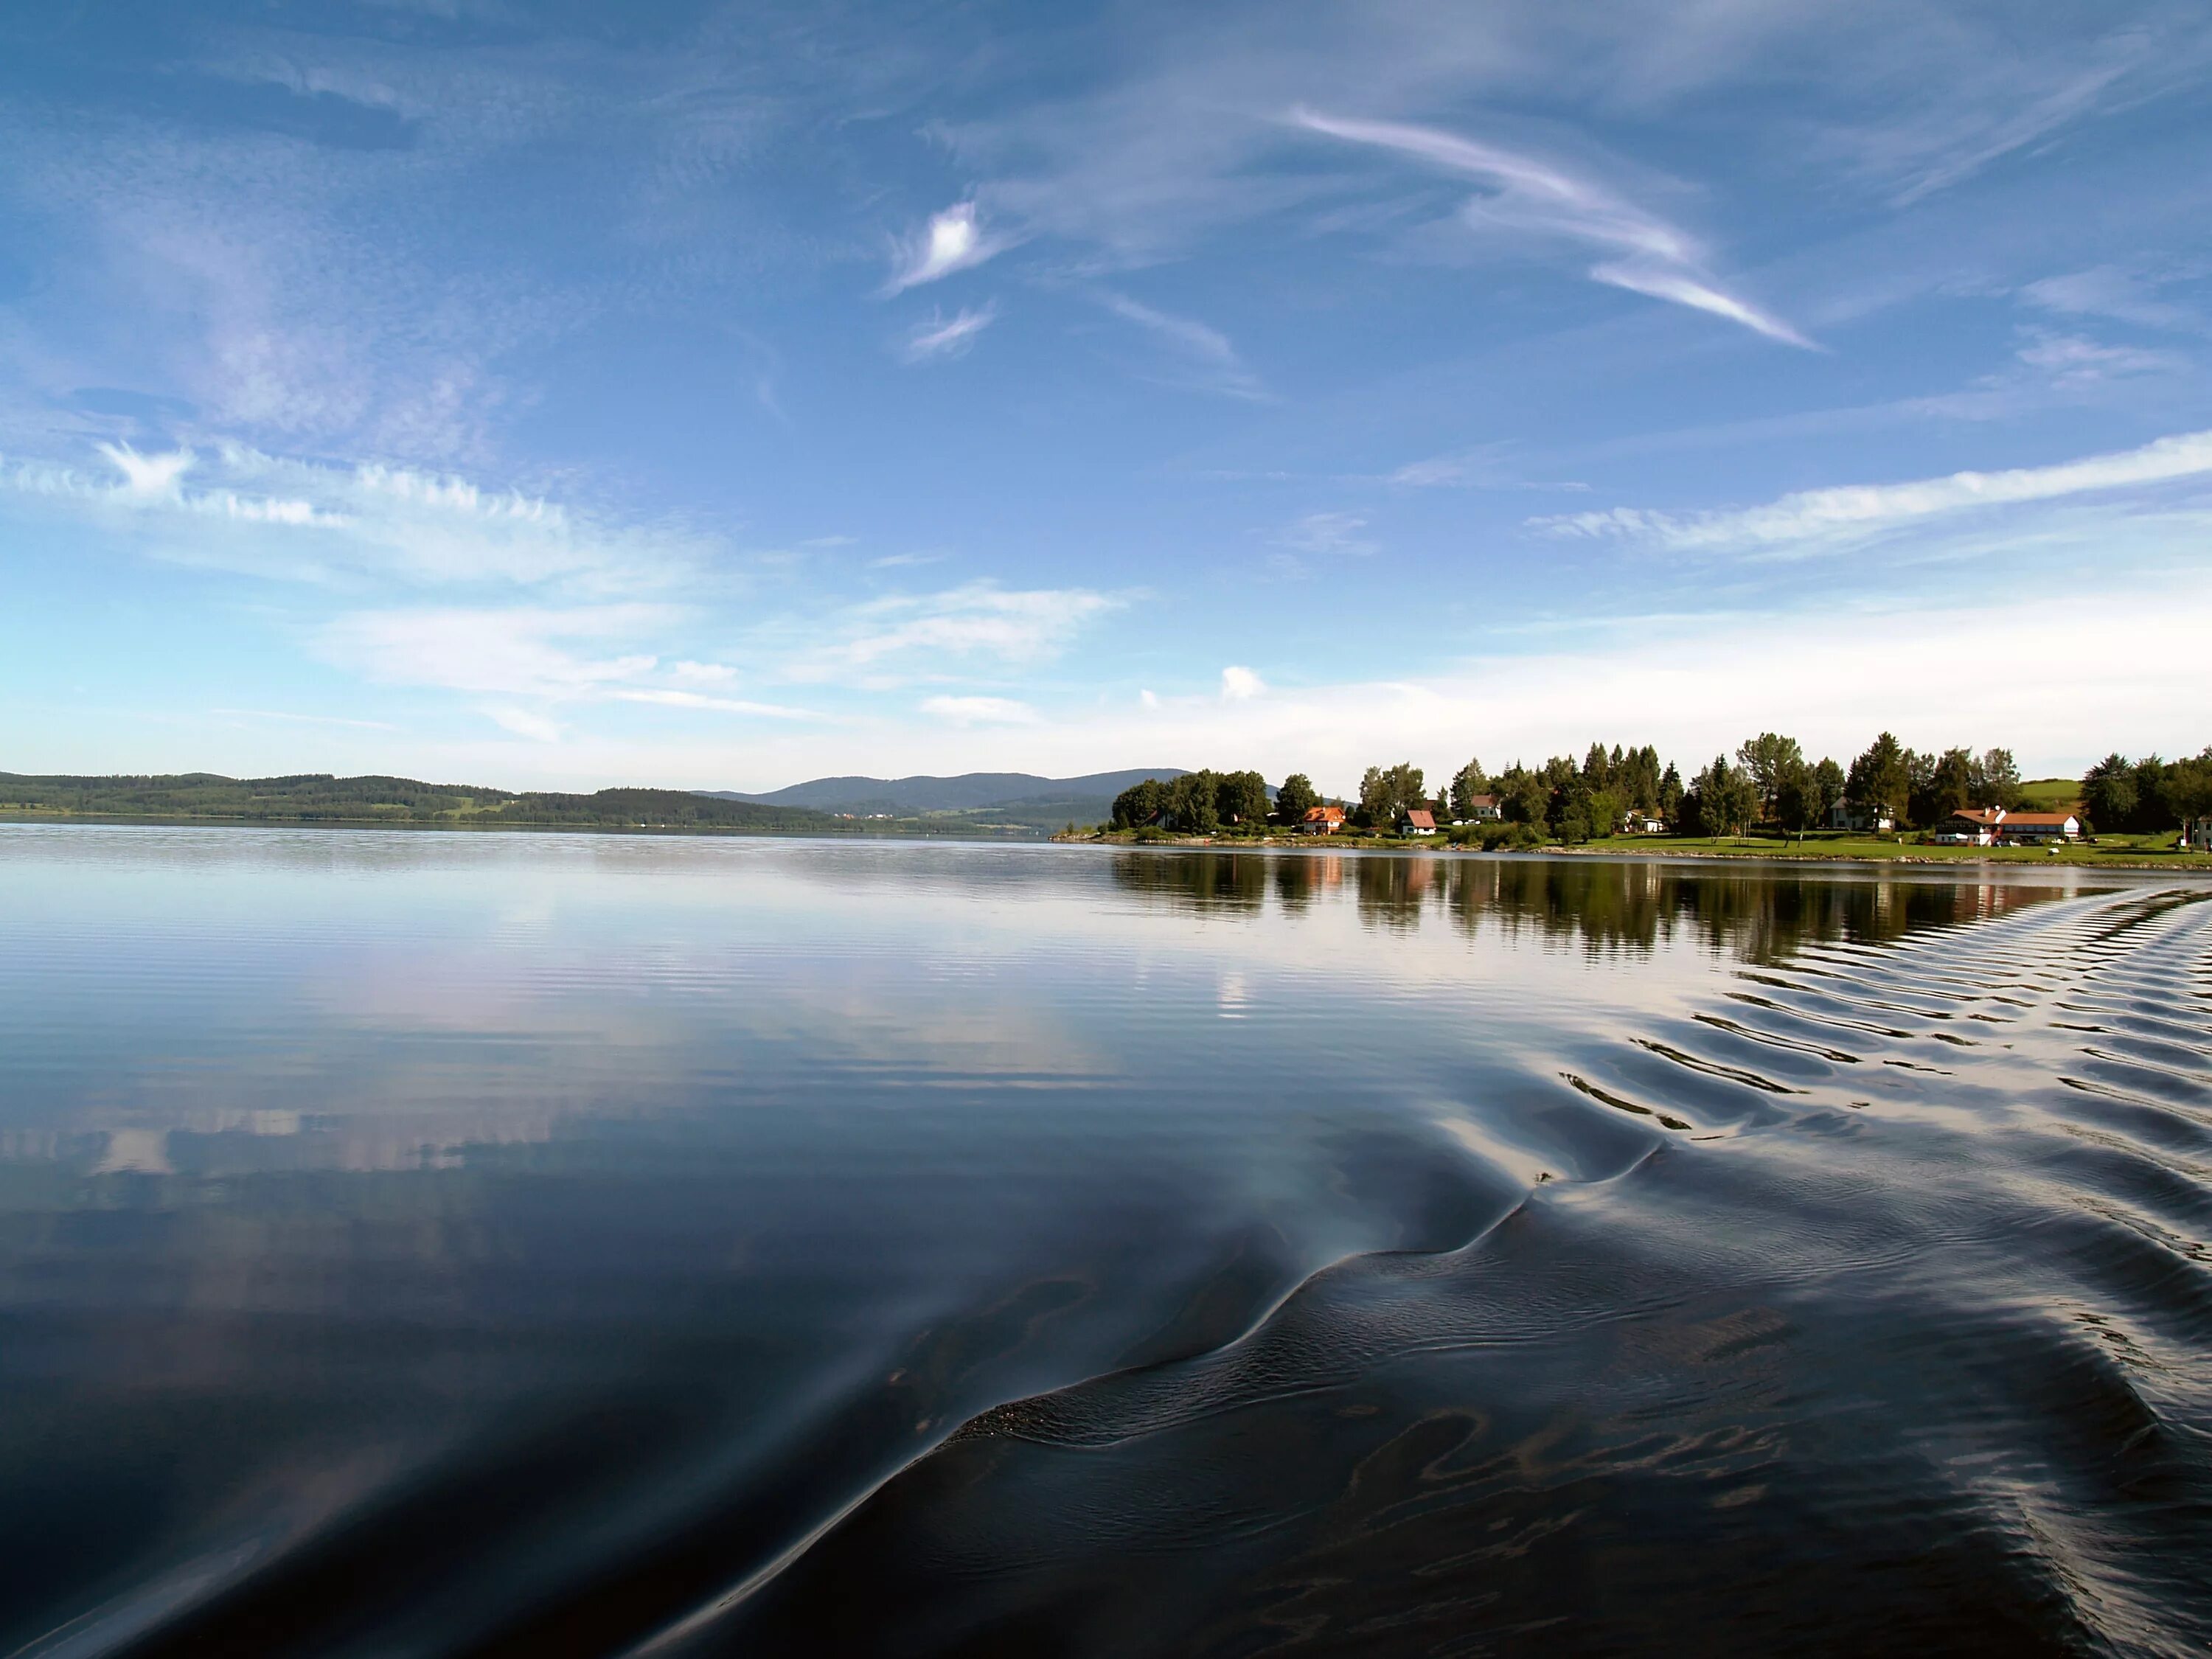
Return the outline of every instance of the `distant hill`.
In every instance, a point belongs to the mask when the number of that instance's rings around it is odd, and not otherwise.
[[[2025,781],[2021,786],[2021,795],[2028,803],[2031,810],[2054,811],[2079,811],[2081,791],[2081,781],[2076,779],[2039,779]]]
[[[304,775],[241,781],[212,774],[88,776],[0,774],[0,812],[61,817],[449,826],[520,825],[738,830],[816,831],[844,827],[836,818],[805,809],[714,798],[679,790],[612,788],[589,794],[505,791],[480,786],[442,785],[392,777]]]
[[[1054,827],[1071,818],[1079,823],[1100,822],[1109,813],[1113,797],[1146,777],[1166,780],[1183,775],[1186,768],[1129,769],[1061,779],[1021,773],[973,773],[949,777],[921,775],[890,780],[863,776],[826,777],[797,784],[770,793],[707,792],[712,799],[866,817],[881,814],[900,818],[959,814],[1005,823]]]

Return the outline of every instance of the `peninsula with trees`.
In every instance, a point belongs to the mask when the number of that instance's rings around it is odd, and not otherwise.
[[[1808,759],[1796,739],[1767,731],[1685,776],[1652,746],[1592,744],[1579,763],[1569,755],[1490,773],[1472,758],[1438,789],[1409,761],[1367,768],[1357,799],[1325,799],[1305,774],[1293,772],[1272,791],[1259,773],[1200,771],[1135,783],[1115,798],[1111,819],[1085,832],[1070,825],[1063,839],[1260,841],[1322,835],[1352,843],[1740,855],[1903,859],[2012,856],[2106,863],[2153,858],[2160,868],[2212,863],[2212,748],[2180,761],[2111,754],[2079,779],[2023,780],[2008,749],[1913,750],[1884,731],[1848,763]]]

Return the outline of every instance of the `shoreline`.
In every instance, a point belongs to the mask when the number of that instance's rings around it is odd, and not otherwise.
[[[931,842],[983,845],[1091,846],[1164,852],[1281,853],[1506,858],[1642,859],[1796,865],[1905,866],[1920,869],[2072,870],[2212,877],[2212,854],[2103,853],[2087,848],[2039,857],[2026,848],[1993,858],[1988,849],[1944,850],[1902,845],[1893,853],[1790,848],[1782,844],[1728,846],[1668,844],[1558,845],[1490,850],[1443,842],[1278,835],[1251,838],[1104,834],[951,832],[896,827],[772,829],[711,825],[630,825],[542,822],[410,821],[380,818],[286,817],[0,812],[0,825],[283,830],[380,830],[418,833],[591,835],[668,838]]]
[[[1894,852],[1820,848],[1817,843],[1752,843],[1720,847],[1703,842],[1613,842],[1601,845],[1548,845],[1517,849],[1491,849],[1449,843],[1386,838],[1289,836],[1234,837],[1153,836],[1142,839],[1125,832],[1052,836],[1054,842],[1179,850],[1282,850],[1500,857],[1641,858],[1798,864],[1905,865],[1918,867],[1953,867],[2111,870],[2212,876],[2212,853],[2145,853],[2135,848],[2104,850],[2080,844],[2055,853],[2032,849],[1941,848],[1921,844],[1900,844]]]

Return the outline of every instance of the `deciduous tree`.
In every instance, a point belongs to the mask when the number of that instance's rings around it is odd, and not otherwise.
[[[1804,765],[1799,744],[1793,738],[1769,732],[1745,741],[1739,748],[1738,757],[1743,773],[1747,775],[1757,795],[1760,816],[1774,817],[1783,781],[1791,768]]]
[[[1491,782],[1482,770],[1478,758],[1472,758],[1453,775],[1449,787],[1449,796],[1452,815],[1458,819],[1472,818],[1474,811],[1474,799],[1476,796],[1492,793]]]

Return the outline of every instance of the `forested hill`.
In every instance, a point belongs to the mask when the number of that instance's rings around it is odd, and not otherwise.
[[[967,812],[1030,803],[1104,802],[1146,776],[1168,780],[1183,775],[1183,768],[1128,769],[1059,779],[1024,773],[972,773],[951,776],[918,775],[890,780],[868,776],[838,776],[814,779],[767,793],[712,791],[714,798],[865,815],[878,813],[901,817]]]
[[[0,813],[85,817],[466,826],[531,825],[713,830],[818,831],[848,827],[823,813],[805,809],[729,800],[675,789],[611,788],[589,794],[509,792],[480,786],[434,784],[394,777],[313,775],[243,780],[203,773],[171,775],[40,776],[0,772]]]

